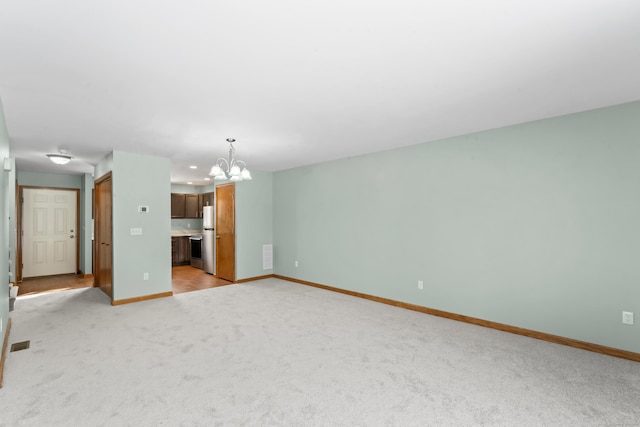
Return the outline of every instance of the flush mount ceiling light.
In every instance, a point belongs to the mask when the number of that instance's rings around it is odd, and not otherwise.
[[[228,159],[223,158],[219,158],[211,169],[209,175],[214,176],[214,180],[225,180],[236,181],[251,180],[252,178],[250,172],[246,167],[246,163],[240,160],[235,160],[235,149],[233,146],[234,138],[227,138],[227,142],[229,142],[229,155]]]
[[[60,150],[61,151],[57,154],[47,154],[47,157],[54,163],[60,165],[64,165],[68,163],[74,157],[67,155],[66,151]]]

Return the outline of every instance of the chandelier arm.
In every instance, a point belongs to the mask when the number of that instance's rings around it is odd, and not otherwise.
[[[216,162],[221,168],[222,169],[224,170],[224,166],[226,165],[226,171],[227,173],[230,169],[230,165],[226,158],[219,158]]]

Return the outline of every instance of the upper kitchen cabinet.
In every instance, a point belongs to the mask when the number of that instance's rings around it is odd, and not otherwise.
[[[199,194],[185,194],[185,213],[184,218],[199,218],[202,216],[201,209],[199,210]]]
[[[209,192],[211,193],[204,193],[199,195],[199,210],[200,217],[202,217],[203,207],[206,206],[213,206],[214,204],[214,192]]]
[[[195,194],[171,193],[171,218],[202,218],[203,206],[213,206],[214,202],[214,192],[209,193]]]
[[[186,194],[171,193],[171,218],[185,218],[185,206]]]

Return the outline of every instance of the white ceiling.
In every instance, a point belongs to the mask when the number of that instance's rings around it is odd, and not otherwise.
[[[236,137],[237,157],[247,162],[250,169],[273,171],[575,112],[632,101],[640,100],[640,2],[636,0],[419,0],[327,0],[310,2],[289,0],[193,0],[171,1],[3,0],[0,9],[0,93],[18,170],[67,173],[93,173],[93,166],[110,151],[119,150],[171,158],[173,182],[202,184],[216,158],[227,155],[226,137]],[[55,166],[44,155],[66,148],[75,159],[66,166]]]

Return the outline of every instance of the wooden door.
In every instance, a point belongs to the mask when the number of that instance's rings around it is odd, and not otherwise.
[[[216,215],[216,277],[230,281],[235,281],[235,187],[233,183],[216,186],[216,193],[215,203]]]
[[[70,189],[33,188],[25,187],[22,192],[22,226],[22,244],[22,278],[63,274],[77,273],[78,269],[78,220],[78,190]]]
[[[112,181],[111,173],[109,173],[95,181],[95,232],[94,236],[95,258],[96,263],[95,267],[94,282],[94,286],[98,287],[113,300],[112,271],[113,266],[112,239]]]

